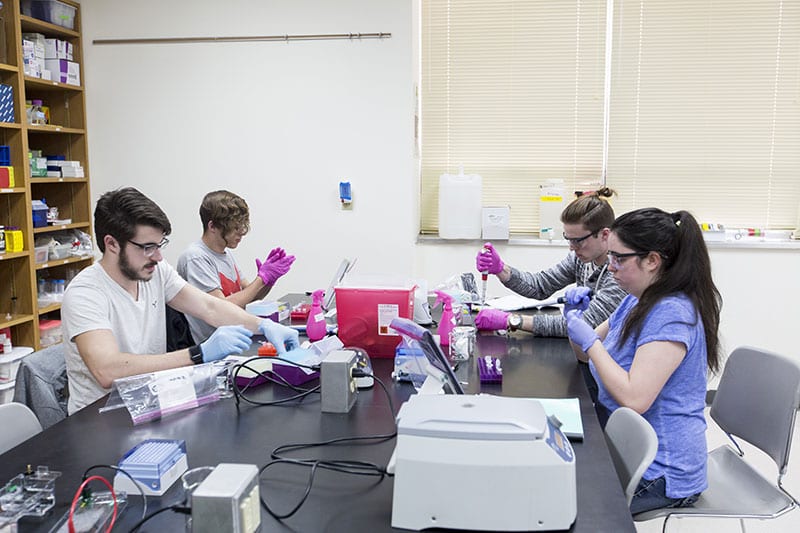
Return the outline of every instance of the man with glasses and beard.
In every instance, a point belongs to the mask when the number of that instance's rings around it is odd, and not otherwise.
[[[68,409],[71,414],[105,395],[115,379],[217,360],[231,354],[239,354],[250,346],[252,333],[262,332],[281,354],[298,346],[298,332],[269,320],[256,317],[224,299],[216,298],[187,284],[169,264],[162,260],[161,249],[168,244],[172,224],[158,205],[134,188],[124,188],[102,194],[95,208],[95,238],[103,255],[99,261],[82,271],[72,280],[65,293],[61,309],[70,394]],[[206,341],[191,347],[166,353],[166,304],[179,311],[195,316],[218,328]]]
[[[177,272],[193,286],[215,297],[226,299],[242,308],[252,301],[264,298],[279,278],[288,272],[295,257],[287,254],[282,248],[276,247],[270,251],[263,263],[256,258],[257,276],[252,282],[244,279],[232,252],[249,230],[249,208],[244,199],[229,191],[221,190],[209,193],[203,198],[199,211],[203,232],[201,239],[191,244],[180,256],[177,265]],[[212,334],[215,328],[198,318],[187,316],[191,334],[195,342],[202,342]]]

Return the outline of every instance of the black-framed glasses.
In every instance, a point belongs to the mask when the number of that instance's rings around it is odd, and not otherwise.
[[[566,234],[562,232],[562,236],[568,243],[574,247],[580,247],[589,237],[596,236],[599,232],[595,231],[588,234],[582,237],[576,238],[569,238]]]
[[[169,244],[169,240],[167,238],[163,238],[161,242],[157,244],[153,243],[141,244],[131,240],[127,241],[132,244],[141,249],[145,257],[151,257],[157,250],[161,250]]]
[[[651,252],[638,252],[620,253],[609,251],[607,255],[610,266],[616,268],[620,268],[627,258],[636,256],[637,257],[642,257],[646,256]]]

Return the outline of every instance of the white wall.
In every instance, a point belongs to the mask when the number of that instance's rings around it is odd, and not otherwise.
[[[413,207],[418,196],[413,164],[413,97],[410,2],[406,0],[351,1],[289,0],[275,1],[117,0],[82,1],[91,178],[94,197],[119,186],[134,185],[161,205],[173,221],[172,243],[165,254],[172,263],[190,241],[199,238],[202,229],[197,212],[203,194],[222,187],[244,196],[251,207],[252,232],[241,244],[237,255],[249,278],[255,274],[254,257],[264,257],[270,248],[279,244],[299,257],[290,274],[281,283],[279,291],[304,291],[326,286],[342,257],[358,255],[360,268],[377,271],[387,267],[410,274],[418,222]],[[391,39],[198,44],[92,45],[93,39],[204,36],[235,36],[348,33],[391,32]],[[344,178],[353,184],[354,210],[341,211],[337,184]]]
[[[472,270],[478,244],[415,243],[418,230],[418,183],[413,148],[414,75],[413,0],[282,0],[278,1],[232,0],[224,2],[205,0],[83,0],[84,66],[89,123],[90,169],[94,197],[119,186],[134,185],[157,201],[173,221],[172,243],[165,256],[173,263],[184,247],[200,235],[198,202],[210,189],[227,188],[245,197],[251,206],[253,231],[239,247],[238,256],[247,275],[254,276],[253,258],[280,244],[299,257],[292,270],[279,284],[278,293],[304,291],[326,286],[341,257],[357,257],[360,273],[383,272],[425,278],[433,285],[454,273]],[[795,354],[796,301],[800,300],[800,255],[797,250],[712,248],[714,274],[724,298],[722,333],[726,348],[750,344]],[[92,39],[333,33],[391,32],[388,40],[104,46],[92,45]],[[505,261],[532,270],[548,267],[567,252],[562,246],[502,246]],[[353,182],[354,211],[339,210],[338,183],[343,177]],[[489,292],[498,295],[505,290],[493,281]]]

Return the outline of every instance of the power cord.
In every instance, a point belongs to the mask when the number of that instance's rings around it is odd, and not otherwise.
[[[145,523],[154,517],[162,513],[167,511],[171,511],[183,514],[191,514],[191,508],[178,504],[170,506],[165,507],[154,512],[138,521],[129,531],[129,533],[134,533]]]
[[[290,383],[284,378],[278,374],[271,371],[263,372],[248,364],[254,361],[263,360],[264,357],[256,356],[241,362],[234,365],[230,373],[231,386],[236,400],[237,406],[243,401],[252,405],[262,406],[277,405],[303,399],[310,394],[319,393],[320,387],[318,386],[308,389],[295,386]],[[251,386],[250,384],[240,387],[237,382],[237,378],[242,369],[246,369],[258,376],[272,383],[289,388],[299,394],[282,399],[263,402],[252,399],[246,393]],[[276,360],[288,363],[300,367],[318,371],[320,366],[311,366],[298,363],[278,357],[270,357],[270,360]],[[256,379],[255,375],[251,380],[251,384]]]
[[[397,434],[394,405],[390,394],[384,382],[372,374],[356,369],[352,373],[352,377],[372,377],[382,388],[387,398],[394,428],[392,432],[387,434],[341,437],[318,442],[285,444],[274,449],[271,455],[272,460],[262,467],[259,471],[259,477],[270,467],[279,464],[283,464],[306,467],[310,468],[309,476],[304,493],[298,503],[289,511],[281,514],[273,510],[267,503],[262,491],[260,495],[261,506],[271,515],[279,521],[288,518],[295,514],[304,504],[311,492],[317,470],[322,469],[353,475],[380,477],[379,482],[387,476],[391,476],[384,467],[373,463],[362,461],[338,460],[299,459],[284,457],[283,453],[304,449],[347,443],[364,444],[378,444],[395,438]]]
[[[108,468],[120,472],[132,481],[132,482],[137,488],[143,500],[143,504],[142,517],[145,518],[147,511],[147,500],[145,492],[139,483],[125,470],[115,465],[98,464],[91,466],[85,470],[81,481],[86,481],[87,478],[90,471],[100,468]],[[82,496],[85,500],[90,494],[88,487],[85,487]]]

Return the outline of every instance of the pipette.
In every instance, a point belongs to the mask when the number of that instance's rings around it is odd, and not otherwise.
[[[537,303],[536,307],[540,307],[551,306],[558,304],[562,304],[566,303],[566,299],[563,295],[559,297],[556,297]],[[589,290],[588,297],[590,298],[594,296],[594,290]]]
[[[486,297],[488,281],[488,275],[489,273],[488,270],[481,272],[482,287],[481,290],[481,305],[485,305],[486,301]],[[485,246],[481,252],[482,254],[487,253],[491,253]]]

